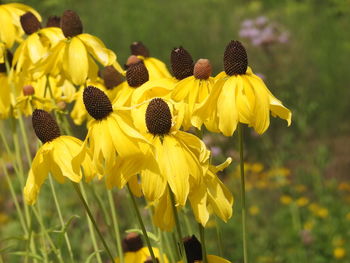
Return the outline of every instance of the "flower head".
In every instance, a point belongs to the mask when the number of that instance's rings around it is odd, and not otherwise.
[[[245,123],[253,127],[257,133],[261,134],[265,132],[269,125],[270,121],[270,110],[273,116],[277,116],[286,120],[290,126],[291,120],[291,112],[283,106],[281,102],[275,98],[265,85],[261,78],[254,74],[248,66],[248,59],[246,51],[242,44],[238,41],[231,41],[227,46],[224,53],[224,72],[221,72],[216,78],[216,82],[210,94],[204,103],[197,108],[193,114],[192,121],[194,126],[199,127],[204,123],[209,130],[216,132],[221,132],[227,136],[231,136],[236,129],[238,122]]]
[[[80,149],[82,142],[74,137],[61,135],[60,130],[56,122],[50,114],[43,110],[36,110],[33,112],[32,121],[34,130],[38,138],[42,141],[43,145],[39,149],[34,157],[24,190],[25,201],[32,206],[36,202],[41,186],[46,179],[49,173],[51,173],[55,180],[61,183],[65,182],[66,178],[74,182],[80,182],[82,175],[80,170],[80,166],[76,168],[72,167],[71,161],[75,155],[77,155]],[[88,177],[87,180],[90,180],[94,175],[94,171],[91,165],[91,161],[89,155],[86,155],[81,164]]]

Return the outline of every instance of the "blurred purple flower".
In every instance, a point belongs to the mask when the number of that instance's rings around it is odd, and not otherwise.
[[[255,24],[258,26],[263,26],[268,22],[268,18],[265,16],[260,16],[255,19]]]
[[[216,157],[222,153],[222,152],[221,148],[216,146],[212,146],[211,148],[211,152],[214,158],[215,157]]]

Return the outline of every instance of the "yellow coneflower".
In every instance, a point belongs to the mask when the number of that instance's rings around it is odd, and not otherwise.
[[[123,71],[116,61],[116,55],[111,50],[107,49],[101,40],[96,37],[89,34],[83,33],[83,28],[82,23],[78,15],[74,11],[68,10],[63,13],[61,20],[61,26],[65,39],[61,40],[55,47],[53,47],[47,57],[40,62],[36,70],[40,74],[50,74],[55,76],[63,72],[66,78],[73,82],[76,85],[80,85],[84,84],[87,78],[94,79],[96,78],[98,70],[95,60],[104,66],[112,65],[113,64],[117,66],[119,71]]]
[[[92,118],[88,128],[88,133],[80,152],[73,161],[74,166],[80,165],[81,161],[84,160],[84,156],[89,152],[93,157],[93,163],[99,173],[104,175],[105,171],[110,171],[118,158],[124,158],[133,157],[132,161],[136,160],[135,156],[139,156],[142,151],[140,145],[147,142],[143,136],[137,132],[133,125],[130,115],[128,111],[117,108],[113,111],[112,105],[106,94],[98,88],[91,86],[89,86],[84,89],[83,96],[83,100],[87,111]],[[134,175],[139,171],[137,166],[135,166],[132,175]],[[118,169],[117,173],[123,173],[122,169]],[[126,164],[126,169],[130,168]],[[113,177],[117,177],[114,173]]]
[[[50,172],[55,180],[61,183],[65,182],[66,178],[74,182],[80,182],[82,177],[80,166],[73,168],[70,161],[77,155],[81,148],[82,142],[74,137],[61,135],[58,125],[51,115],[45,111],[41,110],[35,110],[32,117],[33,127],[36,134],[43,144],[39,149],[34,157],[24,189],[24,196],[27,203],[31,205],[35,204],[41,187]],[[95,175],[89,155],[86,155],[81,164],[87,176],[86,179],[89,180]]]
[[[140,235],[136,233],[132,232],[131,232],[122,240],[122,244],[124,253],[123,258],[124,256],[124,262],[127,263],[152,263],[152,259],[150,257],[150,253],[147,247],[144,246]],[[158,248],[152,247],[152,249],[155,255],[157,261],[160,262],[160,258],[162,258],[162,262],[167,263],[169,262],[167,257],[164,253],[162,256]],[[114,262],[118,263],[120,262],[120,258],[116,258]]]
[[[181,206],[185,205],[190,189],[191,183],[200,181],[203,175],[204,170],[200,162],[201,156],[209,154],[203,142],[194,135],[178,130],[182,122],[182,118],[181,114],[173,114],[176,110],[172,104],[166,102],[160,98],[155,98],[149,102],[143,119],[146,123],[148,132],[145,136],[150,141],[149,154],[147,161],[141,175],[142,189],[145,196],[150,202],[159,199],[164,192],[168,183],[175,197],[176,203]]]
[[[191,121],[192,115],[199,105],[205,101],[209,95],[214,85],[214,78],[210,77],[212,70],[209,60],[205,59],[201,59],[196,62],[194,69],[194,75],[187,77],[176,83],[171,95],[172,99],[177,102],[183,102],[185,105],[185,113],[183,126],[186,131],[192,126]]]
[[[150,54],[148,48],[141,42],[135,42],[130,45],[131,54],[136,56],[143,61],[149,73],[149,79],[151,80],[155,80],[163,78],[171,78],[171,76],[165,64],[161,61],[153,57],[150,57]]]
[[[277,116],[287,121],[290,126],[292,113],[277,99],[272,94],[267,88],[261,78],[254,74],[248,66],[248,60],[246,50],[239,41],[231,41],[227,46],[224,55],[224,65],[225,71],[220,73],[216,78],[216,82],[209,97],[194,113],[192,121],[197,128],[204,123],[208,129],[214,132],[220,132],[227,136],[231,136],[236,129],[238,122],[245,123],[253,127],[257,133],[262,134],[269,127],[270,119],[270,110],[273,116]]]
[[[41,21],[41,17],[39,13],[32,8],[26,5],[18,3],[11,3],[5,4],[0,5],[0,23],[1,27],[0,32],[0,42],[4,42],[6,46],[9,50],[15,42],[21,42],[21,38],[24,32],[23,32],[20,21],[20,17],[27,12],[31,12],[37,17],[39,21]]]

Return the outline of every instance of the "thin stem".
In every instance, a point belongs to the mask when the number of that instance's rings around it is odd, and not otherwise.
[[[200,239],[202,247],[202,253],[203,263],[208,263],[207,256],[206,246],[205,239],[205,230],[203,226],[199,223],[198,222],[200,237]]]
[[[243,245],[244,263],[248,263],[247,245],[247,241],[246,220],[246,206],[245,185],[244,164],[243,156],[244,152],[243,143],[243,124],[239,123],[238,128],[239,143],[240,161],[240,167],[241,187],[241,192],[242,206],[241,210],[242,214],[242,227],[243,241]]]
[[[114,258],[111,253],[103,236],[98,227],[96,222],[88,205],[81,192],[78,184],[72,182],[74,188],[86,211],[96,231],[99,236],[104,247],[110,259],[114,262]]]
[[[51,174],[49,177],[50,185],[56,208],[62,228],[66,227],[65,226],[61,210],[57,197],[53,182]],[[69,255],[72,262],[74,262],[74,258],[71,245],[70,242],[67,231],[66,233],[65,231],[64,235],[66,243],[68,250]]]
[[[180,246],[181,255],[184,263],[187,263],[187,258],[183,241],[182,240],[182,233],[179,218],[177,210],[175,203],[175,198],[173,193],[171,190],[169,184],[168,187],[170,198],[171,200],[173,213],[177,231],[178,239]]]
[[[222,235],[221,228],[219,224],[218,218],[215,215],[216,229],[217,242],[218,248],[219,256],[223,257],[223,252]]]
[[[144,224],[138,208],[134,195],[133,195],[129,185],[128,183],[127,186],[129,192],[130,198],[132,202],[137,218],[143,234],[151,257],[153,263],[157,263],[157,261],[151,245],[150,239],[149,238]]]
[[[121,238],[120,234],[119,223],[117,217],[114,201],[112,193],[112,189],[111,191],[106,191],[108,192],[108,196],[109,204],[111,208],[112,218],[113,226],[115,234],[117,246],[118,255],[120,260],[120,263],[124,263],[123,250],[122,251]]]
[[[30,165],[32,161],[32,159],[29,146],[26,130],[24,126],[22,115],[20,113],[19,119],[18,117],[20,129],[22,135],[23,141],[25,148],[26,155],[29,166]]]

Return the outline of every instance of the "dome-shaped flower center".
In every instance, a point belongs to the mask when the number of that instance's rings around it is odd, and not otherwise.
[[[84,89],[83,95],[83,99],[85,106],[85,107],[88,112],[93,118],[97,120],[101,120],[105,118],[111,113],[113,112],[112,104],[107,96],[104,92],[97,88],[92,86],[89,86]]]
[[[137,56],[149,57],[149,51],[147,47],[141,42],[133,42],[130,46],[131,54]]]
[[[65,10],[61,18],[61,28],[65,37],[67,38],[69,37],[73,37],[77,35],[82,34],[83,30],[83,26],[81,21],[80,18],[77,13],[71,10]]]
[[[47,19],[46,27],[60,27],[61,22],[61,18],[58,16],[49,16],[48,21]]]
[[[150,102],[146,110],[146,125],[149,132],[154,135],[163,135],[168,134],[171,128],[172,122],[172,118],[170,110],[168,105],[163,99],[159,98],[155,98]]]
[[[35,109],[32,115],[32,125],[37,136],[42,142],[43,143],[49,142],[60,136],[60,130],[58,125],[54,118],[47,112],[43,110]]]
[[[231,41],[227,46],[224,53],[224,69],[227,75],[238,75],[245,74],[248,66],[248,59],[246,51],[242,44],[238,41]]]
[[[126,74],[126,78],[129,85],[130,86],[136,88],[140,86],[149,80],[149,75],[148,71],[143,62],[144,61],[139,61],[139,62],[132,64],[128,65],[127,71]]]
[[[187,237],[183,239],[186,255],[188,263],[193,263],[196,261],[202,261],[203,257],[202,256],[202,249],[201,244],[197,238],[193,235],[191,237]]]
[[[135,252],[139,250],[143,247],[143,242],[140,235],[136,233],[132,232],[133,233],[128,233],[126,237],[122,240],[122,245],[124,253],[125,252]]]
[[[207,59],[199,59],[196,63],[194,67],[194,74],[195,78],[200,79],[208,79],[210,76],[212,72],[212,67],[210,61]]]
[[[20,17],[20,22],[22,27],[24,31],[27,35],[31,35],[33,33],[37,32],[41,27],[40,21],[37,18],[33,13],[29,12],[26,13]]]
[[[183,47],[179,47],[172,50],[171,55],[171,65],[174,77],[179,80],[181,80],[185,78],[193,75],[194,66],[192,57]]]
[[[33,86],[31,85],[27,85],[23,87],[23,95],[25,96],[29,96],[34,94],[35,92],[35,90]]]
[[[104,83],[107,89],[112,89],[122,83],[125,79],[122,74],[117,71],[113,66],[106,66],[102,71],[102,77],[104,81]]]

